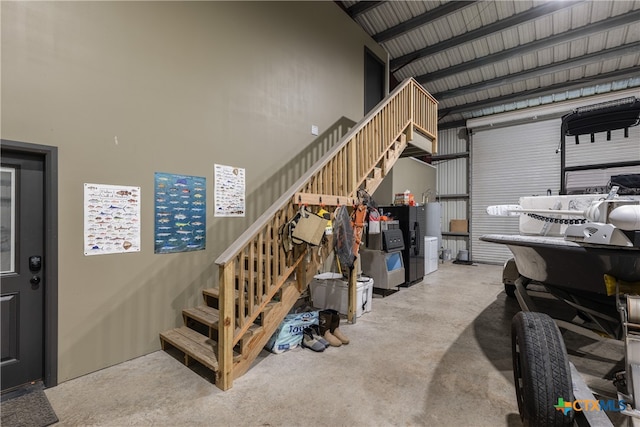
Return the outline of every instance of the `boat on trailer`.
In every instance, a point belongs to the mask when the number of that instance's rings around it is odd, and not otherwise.
[[[483,241],[506,245],[514,256],[504,264],[503,280],[507,294],[516,297],[523,311],[517,314],[512,320],[512,353],[515,385],[520,415],[525,425],[573,425],[574,421],[586,421],[586,425],[613,425],[602,411],[594,411],[580,406],[588,402],[597,402],[569,360],[558,324],[568,328],[567,322],[554,321],[548,314],[539,312],[527,292],[527,285],[532,282],[540,284],[552,295],[575,309],[583,322],[570,325],[589,329],[607,337],[624,341],[625,370],[616,374],[617,400],[605,407],[628,416],[631,425],[640,425],[640,172],[622,176],[624,183],[632,182],[631,187],[612,186],[607,194],[568,194],[527,197],[520,198],[518,205],[491,206],[486,209],[489,215],[518,217],[520,235],[489,234],[479,237]],[[619,102],[586,107],[563,117],[560,149],[564,150],[565,136],[588,134],[624,128],[637,125],[640,121],[640,100],[633,98]],[[564,156],[562,165],[561,194],[565,188]],[[625,164],[634,172],[638,170],[639,161]],[[599,163],[594,169],[607,167]]]
[[[506,245],[514,256],[513,260],[517,273],[525,283],[533,281],[543,284],[549,293],[577,309],[581,316],[598,325],[600,331],[617,339],[622,339],[622,329],[616,305],[615,290],[605,280],[605,275],[622,283],[640,283],[640,216],[640,199],[604,200],[611,195],[591,195],[586,197],[570,196],[527,197],[521,199],[522,205],[535,207],[511,207],[510,214],[515,212],[522,215],[520,230],[531,231],[531,222],[553,217],[554,225],[559,225],[563,222],[570,224],[562,228],[563,236],[526,234],[512,235],[486,234],[480,240]],[[559,210],[544,209],[543,206],[551,204],[577,205],[591,199],[591,209],[603,210],[603,216],[591,217],[599,221],[588,221],[583,216],[585,211],[564,210],[564,214],[558,214]],[[510,281],[504,285],[508,294],[515,295],[515,284]],[[624,230],[610,222],[623,226]],[[534,212],[534,220],[530,215]]]

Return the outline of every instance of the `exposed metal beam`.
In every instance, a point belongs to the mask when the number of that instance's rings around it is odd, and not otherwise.
[[[481,90],[484,90],[528,79],[538,77],[556,72],[607,60],[612,58],[616,58],[628,54],[640,52],[640,41],[608,49],[577,57],[541,66],[532,69],[510,74],[493,79],[464,86],[438,93],[432,94],[439,101],[463,95]]]
[[[394,59],[390,63],[390,67],[395,73],[401,68],[416,60],[430,55],[488,35],[502,30],[537,18],[574,5],[582,1],[568,1],[566,2],[549,2],[530,9],[526,11],[467,32],[460,35],[426,47]]]
[[[405,149],[400,155],[401,158],[412,157],[417,157],[429,155],[429,153],[425,150],[408,145]]]
[[[387,1],[360,1],[350,7],[346,8],[347,14],[353,19],[359,15],[365,13],[370,10],[386,2]]]
[[[381,43],[406,33],[416,28],[427,24],[433,21],[474,3],[475,1],[454,1],[446,3],[424,13],[378,33],[373,35],[372,37],[376,42]]]
[[[640,18],[640,9],[633,11],[578,28],[554,35],[509,49],[465,62],[430,73],[414,77],[418,82],[422,84],[433,81],[459,73],[514,57],[524,55],[533,51],[544,49],[551,46],[611,29],[616,27],[633,23],[637,23]]]
[[[469,152],[464,152],[460,153],[456,153],[439,155],[433,155],[432,158],[433,161],[437,161],[452,160],[462,158],[469,158],[470,154]]]
[[[466,119],[462,119],[462,120],[453,121],[442,123],[438,123],[437,128],[438,126],[438,130],[443,130],[455,128],[460,127],[465,127],[466,125]]]
[[[516,102],[542,96],[583,88],[606,83],[626,78],[639,77],[638,67],[630,67],[624,69],[589,77],[560,83],[531,90],[523,91],[507,95],[492,98],[447,108],[439,109],[438,113],[443,115],[473,111],[494,106]]]

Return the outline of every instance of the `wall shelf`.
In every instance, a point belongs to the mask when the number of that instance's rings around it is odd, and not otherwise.
[[[444,230],[441,234],[443,235],[441,236],[458,237],[468,237],[469,235],[469,233],[455,232],[444,232]]]
[[[471,170],[470,165],[471,155],[468,134],[463,138],[463,128],[453,134],[448,132],[443,135],[444,139],[451,144],[456,152],[432,156],[432,162],[444,171],[439,175],[439,179],[446,179],[452,176],[456,177],[453,181],[439,187],[440,194],[435,195],[434,201],[441,203],[443,212],[442,220],[446,222],[442,224],[442,247],[455,253],[460,250],[465,249],[469,251],[469,259],[472,259],[470,244],[471,236],[470,232],[472,225],[470,220],[471,182]],[[450,231],[450,221],[455,220],[468,220],[466,229],[458,227],[453,229],[466,231]],[[464,146],[460,143],[464,142]]]
[[[443,194],[445,195],[440,195],[436,196],[436,200],[456,199],[468,199],[470,195],[466,194]]]

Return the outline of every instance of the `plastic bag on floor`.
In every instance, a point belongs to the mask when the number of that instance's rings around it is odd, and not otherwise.
[[[308,312],[296,313],[287,315],[271,337],[265,346],[266,349],[275,354],[279,354],[297,347],[301,342],[303,338],[303,332],[306,327],[318,324],[318,311],[310,311]]]

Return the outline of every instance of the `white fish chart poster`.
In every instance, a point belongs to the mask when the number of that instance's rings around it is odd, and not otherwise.
[[[84,256],[132,252],[140,252],[140,187],[84,183]]]
[[[245,217],[245,169],[236,167],[214,164],[215,191],[214,205],[214,216],[221,217]]]
[[[154,253],[158,254],[184,252],[204,250],[206,246],[206,177],[201,177],[163,173],[155,172],[155,236]]]

